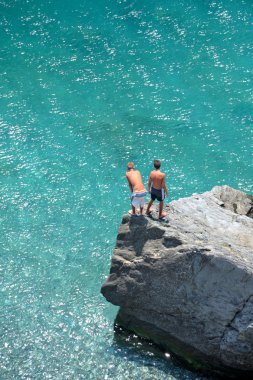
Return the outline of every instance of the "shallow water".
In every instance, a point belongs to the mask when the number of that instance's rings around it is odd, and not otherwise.
[[[108,273],[117,231],[122,215],[129,207],[129,192],[125,179],[125,163],[130,160],[136,163],[146,182],[154,157],[162,160],[170,193],[170,200],[207,190],[218,184],[227,184],[249,193],[253,193],[252,126],[252,1],[160,1],[143,2],[125,0],[75,1],[1,0],[0,79],[0,163],[1,186],[0,203],[0,269],[1,273],[0,314],[0,379],[202,379],[202,377],[176,366],[142,347],[141,342],[131,338],[123,345],[114,339],[113,323],[117,308],[107,303],[100,294],[100,288]]]

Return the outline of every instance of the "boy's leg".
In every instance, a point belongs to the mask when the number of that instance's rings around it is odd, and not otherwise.
[[[164,202],[162,201],[160,201],[159,206],[159,218],[165,217],[167,214],[164,212],[163,211]]]
[[[129,210],[129,214],[134,215],[135,215],[135,208],[132,204],[131,206],[131,210]]]
[[[133,207],[133,203],[134,197],[131,197],[131,210],[129,210],[129,214],[134,215],[135,215],[135,210],[136,212],[135,207],[134,205]]]
[[[147,211],[146,209],[146,214],[149,214],[150,213],[150,209],[154,201],[151,199],[150,200],[148,204]]]
[[[142,197],[144,198],[140,200],[140,213],[142,216],[144,206],[145,204],[145,197]]]

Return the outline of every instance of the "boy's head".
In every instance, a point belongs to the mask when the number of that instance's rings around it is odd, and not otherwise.
[[[128,162],[127,165],[127,169],[130,170],[135,168],[133,167],[135,167],[133,162]]]
[[[159,160],[154,160],[154,165],[155,169],[159,169],[161,165],[161,161]]]

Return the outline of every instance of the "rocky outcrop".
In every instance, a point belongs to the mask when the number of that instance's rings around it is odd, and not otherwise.
[[[253,376],[253,224],[252,213],[252,199],[243,193],[226,186],[213,188],[209,193],[195,194],[190,197],[171,202],[167,207],[168,221],[160,222],[155,211],[151,217],[141,216],[124,216],[118,233],[116,245],[111,264],[110,274],[101,291],[108,301],[121,307],[116,320],[118,324],[141,335],[150,339],[194,368],[236,378]]]

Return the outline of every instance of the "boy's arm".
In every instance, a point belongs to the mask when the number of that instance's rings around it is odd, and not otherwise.
[[[129,186],[131,193],[133,192],[133,187],[127,175],[126,176]]]
[[[165,194],[168,198],[168,191],[165,180],[165,174],[163,178],[162,187],[164,188]]]
[[[150,173],[148,184],[148,193],[151,193],[151,186],[152,184],[151,175]]]

